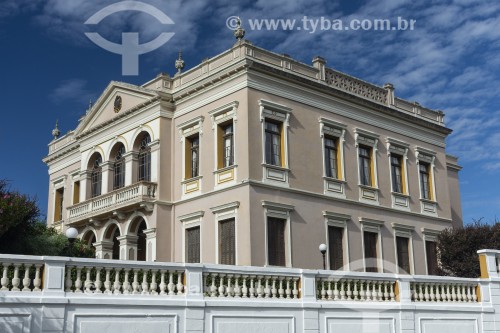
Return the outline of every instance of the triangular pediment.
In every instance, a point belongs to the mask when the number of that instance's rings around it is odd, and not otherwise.
[[[112,81],[104,91],[97,101],[92,107],[82,120],[76,130],[74,135],[78,135],[110,121],[114,118],[119,116],[131,109],[137,106],[157,97],[157,93],[151,90],[125,83]]]

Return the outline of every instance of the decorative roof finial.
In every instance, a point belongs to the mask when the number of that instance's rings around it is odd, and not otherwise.
[[[88,114],[91,110],[93,106],[92,99],[89,100],[89,105],[87,111],[86,109],[86,114]]]
[[[242,39],[245,35],[245,31],[241,26],[241,20],[239,16],[237,19],[237,27],[234,31],[234,35],[238,41],[241,41]]]
[[[182,58],[182,49],[181,51],[180,49],[178,58],[175,62],[175,68],[177,69],[177,73],[180,74],[185,65],[185,63],[183,59]]]
[[[60,130],[58,128],[58,120],[56,120],[56,124],[54,129],[52,131],[52,135],[55,141],[60,135]]]

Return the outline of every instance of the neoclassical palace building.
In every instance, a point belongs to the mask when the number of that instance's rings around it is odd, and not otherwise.
[[[193,262],[241,265],[322,268],[322,257],[318,250],[318,244],[327,243],[326,263],[329,269],[339,270],[434,274],[437,267],[435,240],[438,233],[445,228],[462,225],[457,158],[446,154],[445,139],[452,132],[443,123],[444,114],[394,96],[394,85],[377,86],[327,67],[324,58],[316,57],[309,65],[255,46],[241,39],[232,48],[184,72],[182,59],[177,61],[178,72],[173,78],[163,73],[141,86],[112,81],[74,130],[60,137],[57,130],[44,160],[49,169],[48,224],[62,231],[70,226],[76,228],[82,240],[95,248],[97,258],[179,262]]]

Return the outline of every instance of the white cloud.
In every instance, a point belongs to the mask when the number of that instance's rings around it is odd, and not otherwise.
[[[95,94],[91,92],[87,86],[87,81],[82,79],[69,79],[61,82],[53,91],[49,96],[49,99],[54,103],[59,104],[65,102],[75,102],[79,105],[87,105],[91,99],[95,101]]]

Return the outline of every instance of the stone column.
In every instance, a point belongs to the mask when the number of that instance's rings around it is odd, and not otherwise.
[[[138,236],[134,235],[123,235],[116,238],[120,241],[120,260],[137,260],[137,242]]]
[[[155,261],[156,259],[156,228],[150,228],[143,231],[146,236],[146,261]]]
[[[317,79],[322,80],[320,81],[325,81],[325,72],[326,60],[323,58],[319,56],[315,56],[312,62],[314,68],[318,69],[319,71],[317,75]]]
[[[160,148],[159,144],[159,140],[155,140],[157,141],[152,142],[149,144],[151,151],[151,182],[158,182],[158,178],[159,160],[159,148]]]
[[[91,171],[89,170],[84,170],[80,172],[80,202],[86,201],[86,200],[90,199],[91,195]]]
[[[96,258],[99,259],[112,259],[113,251],[113,242],[111,241],[101,241],[103,242],[98,242],[91,244],[95,247],[96,251]]]
[[[138,178],[138,153],[133,151],[127,153],[122,156],[125,160],[125,186],[128,186],[133,184],[137,182]]]
[[[101,191],[101,195],[105,194],[113,190],[113,163],[109,161],[102,163],[101,167],[102,169],[102,180]]]

